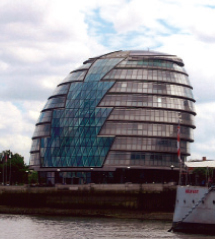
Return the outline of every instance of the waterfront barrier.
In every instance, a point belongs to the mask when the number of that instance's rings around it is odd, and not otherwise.
[[[137,192],[144,191],[153,192],[157,191],[157,192],[169,190],[176,190],[176,187],[174,183],[162,184],[153,183],[147,184],[137,184],[129,183],[130,182],[123,184],[97,184],[93,183],[87,184],[74,185],[64,184],[66,185],[61,184],[57,184],[53,187],[41,187],[32,185],[14,186],[16,185],[6,186],[0,186],[0,193],[3,191],[27,191],[31,190],[33,192],[49,191],[62,190],[69,190],[76,191],[80,190],[80,191],[84,190],[109,191],[133,191]]]
[[[145,185],[128,183],[126,184],[105,185],[100,184],[78,185],[57,185],[54,187],[29,187],[28,185],[24,186],[0,186],[0,207],[4,206],[12,208],[23,208],[27,209],[48,208],[53,210],[58,209],[68,209],[72,210],[76,209],[83,210],[107,210],[111,211],[116,210],[129,210],[145,212],[173,212],[174,208],[176,192],[175,186],[158,184]]]

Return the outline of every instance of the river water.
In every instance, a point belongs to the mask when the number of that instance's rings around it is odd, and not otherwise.
[[[171,222],[159,221],[143,221],[122,219],[98,218],[86,218],[64,217],[31,216],[21,215],[4,215],[0,215],[0,238],[3,239],[71,239],[109,239],[113,238],[116,239],[121,238],[125,239],[148,238],[196,238],[215,238],[215,236],[197,235],[167,232],[167,231],[171,226]]]

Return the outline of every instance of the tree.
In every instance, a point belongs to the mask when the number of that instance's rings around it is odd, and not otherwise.
[[[195,177],[198,177],[198,183],[203,184],[204,181],[204,183],[208,183],[208,181],[209,177],[211,180],[213,177],[213,168],[199,167],[200,168],[195,168],[192,173]]]
[[[5,184],[22,184],[27,182],[28,180],[28,176],[26,172],[27,170],[28,172],[28,167],[24,162],[24,157],[17,153],[13,154],[10,150],[6,150],[2,152],[2,154],[0,168],[1,176],[0,181]]]
[[[29,171],[28,182],[30,184],[37,184],[38,182],[38,172],[34,171]]]

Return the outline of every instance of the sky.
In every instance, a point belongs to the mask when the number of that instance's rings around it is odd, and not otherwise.
[[[9,149],[14,153],[18,153],[24,156],[25,162],[29,163],[31,140],[39,114],[55,87],[75,68],[80,66],[88,58],[119,50],[153,50],[176,55],[183,59],[191,82],[196,103],[197,116],[195,118],[197,127],[194,131],[195,142],[191,144],[191,154],[190,159],[201,159],[204,155],[209,159],[215,159],[215,62],[214,58],[215,54],[215,0],[91,0],[0,0],[0,7],[0,135],[0,152]]]

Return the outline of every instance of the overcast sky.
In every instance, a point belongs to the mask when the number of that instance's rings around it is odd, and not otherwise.
[[[195,159],[204,156],[210,159],[215,159],[215,57],[215,0],[85,0],[0,0],[0,7],[0,128],[0,151],[9,149],[24,156],[25,162],[29,163],[29,152],[31,145],[31,139],[39,113],[58,83],[62,81],[70,71],[79,66],[88,58],[113,51],[136,49],[144,50],[149,49],[177,55],[183,59],[190,78],[191,83],[194,88],[194,96],[196,100],[196,107],[197,113],[196,120],[195,141],[191,147],[191,158]]]

